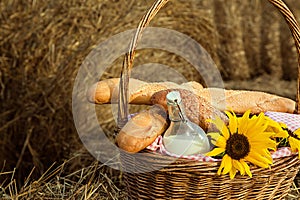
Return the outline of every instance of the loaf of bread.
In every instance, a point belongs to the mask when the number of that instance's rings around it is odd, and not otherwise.
[[[207,101],[214,107],[222,111],[227,110],[233,111],[236,113],[241,114],[250,109],[252,114],[257,114],[261,112],[272,111],[278,112],[293,113],[295,109],[295,101],[287,98],[265,92],[244,90],[229,90],[218,88],[204,88],[201,84],[194,81],[185,83],[180,85],[173,82],[157,82],[149,83],[136,79],[131,78],[129,82],[129,103],[134,104],[141,104],[150,105],[154,102],[150,100],[154,93],[168,89],[181,89],[188,90]],[[113,78],[100,81],[95,84],[88,90],[87,95],[88,101],[99,104],[110,103],[116,103],[118,95],[119,78]]]
[[[150,99],[152,95],[156,92],[167,89],[173,89],[177,88],[186,89],[195,92],[198,90],[203,89],[203,87],[200,83],[193,81],[181,84],[177,84],[173,82],[154,82],[150,83],[139,80],[138,79],[130,78],[129,85],[129,103],[136,104],[141,104],[150,105],[151,103]],[[112,78],[110,79],[103,80],[94,84],[87,92],[87,97],[89,101],[97,104],[114,103],[118,102],[119,84],[119,78]]]
[[[264,92],[257,91],[241,90],[228,90],[217,88],[203,88],[203,89],[195,91],[197,95],[205,99],[211,103],[214,107],[220,110],[228,110],[233,111],[238,114],[244,114],[247,110],[251,110],[251,114],[257,114],[261,112],[271,111],[278,112],[293,113],[295,109],[295,101],[291,100],[291,99],[272,94]]]
[[[222,112],[214,107],[206,100],[196,95],[192,92],[188,90],[180,89],[168,89],[166,90],[160,91],[153,94],[151,98],[151,103],[161,105],[167,110],[167,102],[166,97],[169,92],[174,90],[179,91],[180,95],[181,95],[182,103],[185,109],[186,116],[193,122],[197,124],[202,127],[205,131],[211,131],[215,130],[215,128],[213,124],[209,122],[209,119],[214,119],[218,116],[219,117],[226,123],[228,123],[228,119],[225,113]]]
[[[167,120],[167,115],[164,109],[160,106],[154,105],[148,109],[137,114],[128,121],[118,134],[116,138],[117,145],[122,149],[130,153],[134,153],[138,152],[142,150],[154,142],[154,140],[166,130],[168,125]]]

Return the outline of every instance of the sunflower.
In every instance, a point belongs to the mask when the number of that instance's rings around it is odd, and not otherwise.
[[[290,145],[292,153],[293,152],[299,152],[300,148],[300,129],[298,129],[294,132],[288,129],[287,125],[283,123],[274,121],[270,118],[266,117],[266,118],[268,121],[268,126],[267,130],[275,133],[274,137],[277,138],[280,144],[278,146],[282,143],[284,144],[281,146],[288,146],[288,144]],[[299,153],[299,157],[300,159],[300,155]]]
[[[267,116],[265,116],[265,118],[268,122],[268,126],[266,130],[266,131],[273,132],[275,133],[274,137],[279,138],[287,138],[289,135],[287,129],[288,131],[287,125],[281,122],[274,121],[274,120]]]
[[[266,131],[268,124],[268,119],[267,121],[263,112],[256,116],[249,117],[251,111],[246,111],[242,117],[237,117],[234,112],[226,112],[229,118],[229,122],[228,127],[220,118],[210,121],[215,124],[217,128],[220,132],[209,133],[208,135],[212,138],[212,142],[216,147],[205,155],[212,156],[223,155],[220,167],[218,170],[218,175],[229,173],[231,179],[233,179],[238,170],[242,176],[246,173],[248,176],[253,177],[247,161],[263,168],[268,168],[273,161],[269,149],[276,150],[276,142],[270,138],[275,134],[272,132]]]
[[[273,132],[275,133],[273,137],[274,139],[277,143],[277,148],[279,147],[283,147],[288,146],[288,140],[289,134],[288,130],[287,125],[281,122],[274,121],[274,120],[267,116],[265,116],[267,121],[268,121],[268,126],[266,130],[266,131]]]
[[[297,130],[293,132],[290,130],[286,129],[289,135],[287,138],[291,148],[292,153],[293,152],[298,152],[299,160],[300,158],[300,152],[299,154],[300,146],[300,129],[297,129]]]

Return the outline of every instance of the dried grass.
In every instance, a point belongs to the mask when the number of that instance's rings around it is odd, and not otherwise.
[[[0,173],[0,176],[4,176],[8,177],[7,183],[3,182],[0,187],[1,189],[0,193],[1,199],[116,199],[125,199],[125,192],[121,190],[121,177],[113,174],[105,167],[105,162],[104,164],[94,161],[89,162],[87,166],[69,173],[68,167],[79,157],[82,157],[83,155],[78,154],[72,158],[64,162],[56,168],[53,163],[38,179],[32,179],[31,174],[34,172],[35,168],[32,169],[21,188],[18,188],[15,177],[15,171]]]
[[[84,59],[95,46],[113,35],[129,29],[136,28],[139,19],[153,1],[147,0],[140,1],[128,0],[67,0],[49,0],[45,1],[27,0],[1,0],[0,5],[0,153],[0,196],[10,199],[85,199],[90,196],[97,199],[119,199],[123,197],[120,172],[112,170],[95,161],[85,150],[77,134],[73,121],[71,106],[73,83],[78,69]],[[231,0],[230,7],[225,7],[225,0],[193,0],[189,1],[180,0],[170,2],[153,21],[151,25],[173,29],[189,35],[203,46],[209,52],[219,68],[225,80],[235,81],[227,87],[237,87],[235,83],[243,79],[248,88],[253,82],[244,79],[268,73],[279,80],[283,78],[288,81],[296,79],[293,72],[297,61],[291,38],[283,20],[272,25],[270,17],[263,20],[268,15],[277,16],[276,11],[270,6],[265,6],[259,1],[251,1]],[[188,79],[202,82],[200,77],[184,59],[168,52],[147,50],[137,51],[135,63],[139,65],[150,62],[159,62],[167,65],[171,65]],[[101,107],[101,111],[106,120],[102,125],[106,132],[113,130],[114,122],[108,108]],[[119,76],[121,57],[109,68],[102,78]],[[300,5],[298,0],[285,1],[295,10],[299,20],[300,14]],[[291,96],[295,93],[293,88],[285,91],[284,95]],[[269,86],[271,92],[278,93],[283,89]],[[225,21],[217,16],[221,8]],[[233,13],[239,20],[234,22]],[[276,37],[269,35],[271,30]],[[236,12],[239,5],[242,10]],[[229,37],[231,43],[225,43]],[[238,37],[237,42],[233,37]],[[239,55],[243,55],[240,61]]]

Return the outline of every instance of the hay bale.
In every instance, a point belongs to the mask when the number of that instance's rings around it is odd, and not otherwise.
[[[115,26],[128,12],[133,1],[129,1],[124,8],[124,2],[116,2],[104,1],[96,3],[92,0],[83,2],[75,0],[51,2],[34,1],[30,3],[22,0],[10,1],[1,1],[0,36],[1,90],[0,111],[1,115],[0,122],[0,133],[4,136],[0,142],[1,146],[0,160],[4,170],[10,170],[17,166],[16,176],[19,183],[23,182],[25,176],[31,171],[32,167],[36,167],[32,177],[37,178],[55,161],[61,162],[69,157],[71,153],[83,147],[74,127],[71,108],[73,82],[81,63],[91,50],[95,44],[114,33],[124,30],[123,26]],[[124,10],[120,13],[122,5]]]
[[[246,79],[250,77],[250,72],[249,67],[247,62],[245,49],[243,41],[243,33],[241,24],[242,20],[241,15],[242,17],[241,1],[230,1],[220,0],[216,0],[214,5],[215,7],[215,18],[217,26],[217,29],[220,35],[220,43],[219,48],[222,49],[220,55],[220,59],[222,63],[222,70],[224,78],[229,79]]]
[[[294,41],[288,28],[287,24],[281,23],[280,26],[280,45],[281,53],[282,63],[281,67],[283,72],[282,75],[282,79],[289,81],[296,80],[297,78],[297,73],[294,72],[297,70],[297,52],[295,47],[294,49]],[[291,0],[287,1],[287,3],[292,10],[293,10],[295,15],[298,20],[299,24],[300,22],[300,6],[299,1],[295,0]]]
[[[261,24],[262,18],[262,10],[261,1],[245,1],[241,4],[242,14],[241,25],[242,27],[244,47],[251,78],[252,77],[256,77],[261,75],[264,74],[264,69],[261,64],[261,49],[262,39],[261,26],[258,24]]]
[[[112,1],[106,0],[100,1],[88,0],[84,1],[76,0],[38,1],[16,0],[1,0],[0,5],[0,103],[0,134],[2,138],[0,142],[0,164],[4,171],[11,171],[16,167],[15,178],[20,187],[34,166],[35,168],[31,178],[36,179],[44,173],[53,162],[62,163],[76,152],[84,148],[77,134],[72,117],[72,90],[77,71],[85,58],[96,45],[116,34],[129,29],[136,28],[141,17],[153,1],[140,1],[128,0]],[[211,55],[225,79],[231,79],[235,84],[242,79],[266,73],[275,74],[278,78],[295,79],[292,72],[296,69],[297,61],[289,31],[284,21],[277,16],[277,11],[271,7],[264,10],[265,3],[249,1],[235,0],[226,1],[218,0],[193,0],[189,1],[180,0],[172,1],[164,7],[150,25],[174,29],[188,35],[200,43]],[[135,66],[151,62],[158,62],[163,64],[170,65],[181,73],[189,80],[202,81],[201,76],[182,58],[169,52],[145,50],[139,50],[136,55]],[[119,76],[122,59],[120,56],[106,71],[102,78]],[[72,171],[90,163],[76,158],[65,173]],[[296,0],[285,0],[293,9],[300,20],[300,2]],[[113,119],[101,124],[106,131],[111,130],[114,124]],[[103,117],[112,118],[109,108],[102,107]],[[278,22],[270,23],[271,16],[275,17]],[[265,26],[269,26],[268,31],[262,31]],[[92,159],[87,152],[85,156]],[[244,16],[249,13],[249,17]]]
[[[261,24],[260,24],[262,32],[262,40],[264,41],[261,45],[261,56],[262,66],[268,74],[271,74],[278,78],[282,77],[282,69],[281,67],[282,63],[280,43],[281,43],[280,38],[280,19],[281,19],[278,13],[270,12],[266,12],[269,10],[274,7],[267,2],[262,2],[262,10],[263,14]],[[264,14],[267,13],[269,14]]]

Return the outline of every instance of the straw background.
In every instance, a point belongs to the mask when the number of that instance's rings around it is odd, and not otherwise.
[[[90,193],[91,198],[118,199],[123,198],[122,183],[122,174],[99,164],[87,152],[81,143],[74,126],[71,107],[73,83],[81,63],[94,47],[117,33],[135,28],[148,7],[152,4],[153,0],[46,0],[42,1],[30,0],[0,0],[0,7],[0,170],[0,196],[26,198],[81,198]],[[294,99],[296,94],[297,56],[289,30],[283,19],[270,3],[264,0],[174,0],[166,5],[150,25],[156,27],[170,28],[188,35],[200,43],[210,54],[217,65],[225,82],[225,88],[262,90]],[[202,79],[186,61],[178,56],[164,51],[139,50],[136,55],[135,66],[151,62],[157,62],[173,67],[189,80],[202,81]],[[99,107],[99,120],[106,132],[113,131],[114,123],[108,105]],[[119,77],[122,60],[120,56],[101,78]],[[286,2],[300,22],[300,0],[286,0]],[[46,173],[51,165],[50,174]],[[85,177],[79,174],[84,171]]]

